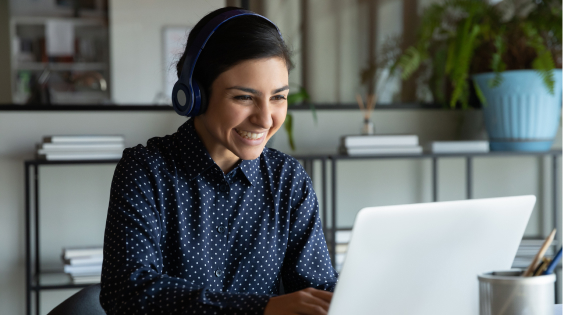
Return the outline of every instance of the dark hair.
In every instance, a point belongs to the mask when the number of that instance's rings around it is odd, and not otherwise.
[[[197,60],[193,76],[202,86],[208,96],[210,95],[212,82],[221,74],[242,61],[272,57],[279,57],[284,59],[289,72],[294,66],[291,60],[291,53],[274,25],[262,18],[250,15],[233,18],[220,26],[209,39]],[[177,76],[180,78],[181,73],[188,49],[193,43],[197,35],[208,22],[219,14],[232,10],[241,9],[236,7],[224,7],[208,14],[197,23],[189,35],[184,53],[176,65]]]

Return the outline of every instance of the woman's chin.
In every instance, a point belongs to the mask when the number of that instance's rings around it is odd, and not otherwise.
[[[255,147],[251,149],[249,148],[245,148],[241,150],[236,150],[239,151],[234,153],[241,159],[244,160],[253,160],[258,158],[261,154],[263,150],[264,146],[258,146],[260,147]]]

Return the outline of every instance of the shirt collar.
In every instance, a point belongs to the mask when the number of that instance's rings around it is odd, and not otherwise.
[[[195,129],[193,119],[190,119],[178,128],[179,145],[180,157],[184,162],[187,172],[188,180],[191,180],[197,177],[216,164],[211,157],[200,138]],[[255,186],[259,173],[260,156],[253,160],[243,160],[238,166],[251,185]],[[216,169],[220,170],[218,165]]]
[[[260,162],[260,157],[257,158],[253,160],[243,160],[239,166],[245,176],[252,186],[256,186],[257,181],[260,170],[259,168]]]

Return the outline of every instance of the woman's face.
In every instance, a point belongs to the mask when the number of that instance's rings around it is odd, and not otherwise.
[[[256,59],[241,62],[218,76],[212,84],[208,107],[205,113],[196,117],[195,124],[197,130],[212,158],[219,164],[220,160],[240,159],[247,160],[256,159],[261,153],[266,143],[277,131],[283,123],[287,114],[288,76],[288,70],[283,59],[276,57]]]

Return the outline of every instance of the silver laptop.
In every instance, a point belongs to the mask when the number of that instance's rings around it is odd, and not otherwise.
[[[363,208],[357,215],[348,249],[329,310],[329,315],[360,314],[385,314],[474,315],[479,313],[477,274],[489,271],[510,269],[536,200],[535,196],[512,197]]]

